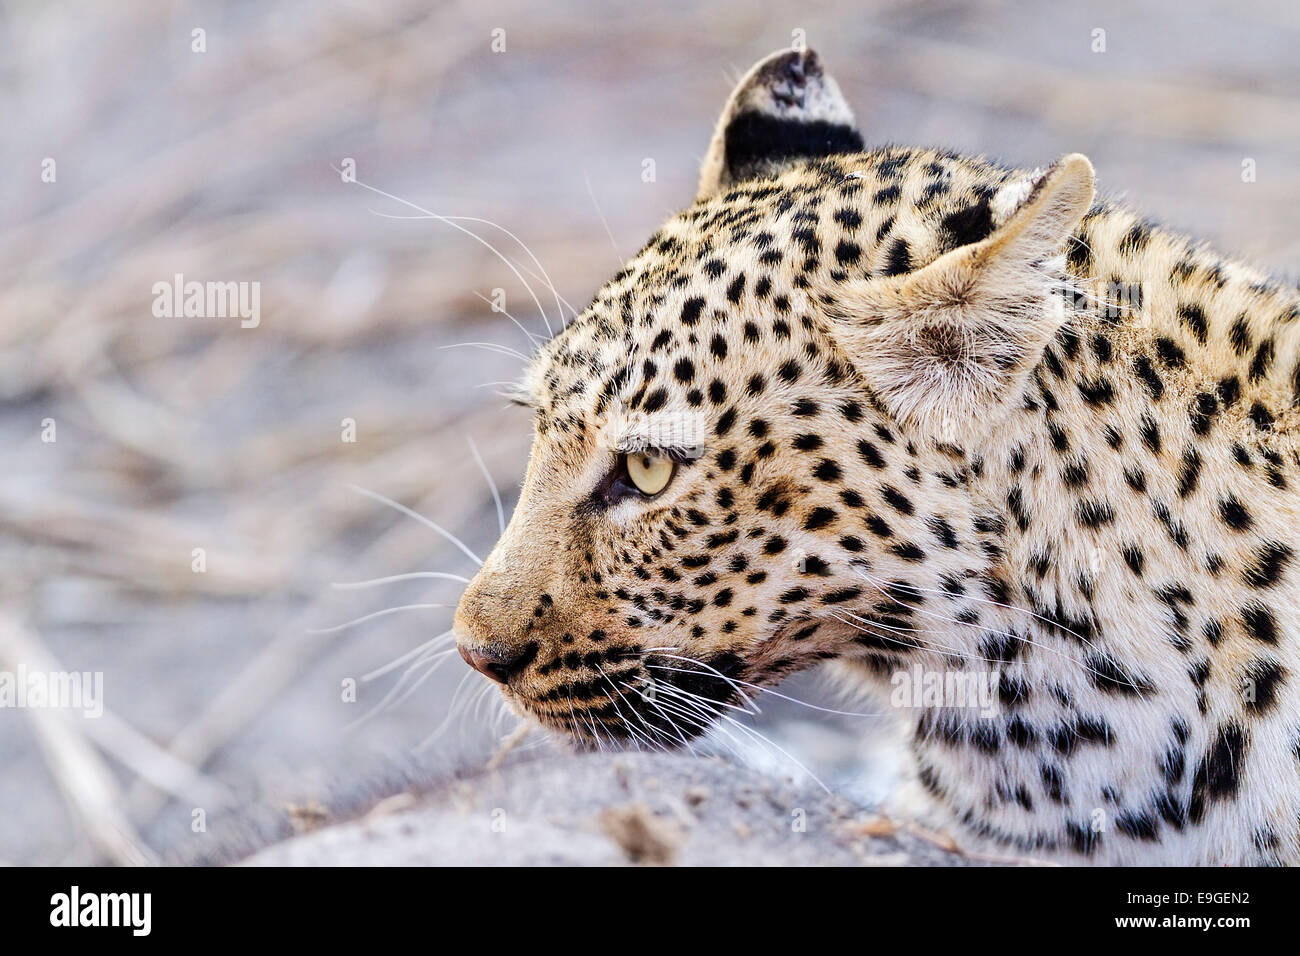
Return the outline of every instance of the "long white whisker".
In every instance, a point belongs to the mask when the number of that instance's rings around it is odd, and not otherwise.
[[[650,697],[638,688],[624,681],[623,686],[639,696],[662,715],[668,723],[670,729],[678,738],[682,744],[694,756],[695,751],[677,723],[662,707],[656,697]]]
[[[526,328],[518,319],[505,309],[499,306],[490,298],[475,290],[475,294],[489,305],[493,310],[505,315],[508,319],[528,337],[531,345],[536,346],[544,343],[545,340],[537,336]]]
[[[356,492],[388,506],[418,521],[425,526],[436,532],[458,548],[478,565],[482,567],[483,561],[458,538],[436,523],[397,501],[353,484],[347,486]]]
[[[440,350],[447,350],[455,348],[474,347],[515,358],[526,363],[530,360],[528,356],[510,347],[488,342],[472,341],[470,342],[456,343],[440,346]]]
[[[447,714],[437,728],[414,748],[414,752],[420,752],[432,744],[453,721],[458,715],[456,706],[466,682],[476,674],[473,670],[467,670],[454,690],[452,695]]]
[[[415,204],[352,177],[351,181],[365,189],[406,206],[449,225],[474,239],[498,257],[514,274],[529,292],[541,314],[549,334],[553,334],[545,309],[527,281],[513,263],[490,243],[472,231],[454,221]],[[563,326],[563,316],[561,312],[560,321]],[[339,172],[336,166],[334,171]]]
[[[629,711],[644,724],[644,720],[623,694],[611,678],[605,673],[598,663],[595,668],[600,672],[602,677],[618,695],[621,700],[627,705]],[[636,729],[625,717],[624,723],[630,734],[634,735],[639,741],[644,741],[654,749],[653,743]]]
[[[469,579],[459,575],[445,572],[421,571],[393,575],[356,582],[337,582],[330,584],[333,588],[343,590],[353,590],[369,588],[395,582],[422,579],[437,579],[450,580],[469,585]]]
[[[325,634],[332,633],[346,629],[373,619],[408,610],[446,608],[450,605],[438,603],[418,603],[387,608],[368,614],[332,627],[307,629],[306,633],[313,634]]]
[[[504,510],[500,493],[477,448],[472,439],[466,438],[474,458],[490,489],[495,505],[499,528],[499,533],[504,534],[505,528]]]
[[[420,656],[430,649],[453,636],[453,632],[449,630],[406,652],[391,662],[365,674],[360,678],[362,682],[369,682],[388,673],[412,659]]]
[[[618,265],[622,266],[625,261],[619,250],[617,242],[592,187],[588,174],[584,170],[584,179],[587,190],[613,248]]]
[[[372,710],[347,726],[349,730],[362,726],[381,713],[398,706],[412,695],[421,686],[437,672],[456,649],[452,648],[429,655],[417,661]],[[412,678],[418,668],[427,665],[427,670],[416,679]],[[405,681],[412,681],[408,687],[402,692]]]
[[[737,679],[737,682],[749,688],[810,709],[829,714],[843,716],[865,718],[873,718],[883,716],[878,713],[874,714],[844,711],[817,705],[783,694],[770,688]],[[696,671],[659,665],[649,664],[651,668],[698,674]],[[737,707],[739,709],[752,714],[761,713],[757,710],[752,711]]]
[[[705,662],[692,658],[669,654],[663,654],[660,656],[681,660],[692,663],[704,668],[716,676],[730,684],[740,697],[741,699],[753,704],[753,702],[741,691],[738,682],[723,674],[715,668]],[[753,705],[755,708],[754,713],[759,713],[757,705]]]
[[[453,221],[472,222],[483,224],[499,230],[516,242],[528,255],[540,273],[540,277],[530,272],[529,274],[545,283],[552,292],[555,298],[561,326],[565,323],[563,312],[561,305],[567,306],[571,313],[576,314],[576,310],[559,294],[547,271],[538,258],[527,244],[514,233],[505,227],[493,221],[484,218],[476,217],[450,216],[445,218]]]

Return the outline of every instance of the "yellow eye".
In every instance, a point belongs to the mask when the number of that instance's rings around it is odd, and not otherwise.
[[[647,452],[628,453],[625,458],[628,475],[634,486],[643,494],[649,496],[657,495],[667,486],[675,471],[675,463],[671,458]]]

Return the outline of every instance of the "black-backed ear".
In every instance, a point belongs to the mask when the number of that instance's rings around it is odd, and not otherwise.
[[[864,144],[853,117],[834,80],[824,72],[814,51],[782,50],[767,57],[755,65],[733,91],[721,115],[701,169],[697,199],[705,199],[741,181],[776,172],[789,161],[864,150]]]
[[[994,201],[996,227],[985,239],[954,249],[914,272],[898,276],[856,280],[836,285],[823,298],[834,338],[893,416],[945,441],[958,442],[1004,414],[1064,321],[1064,300],[1057,292],[1064,273],[1063,245],[1093,202],[1094,174],[1090,162],[1080,154],[1067,155],[1042,174],[1011,184]]]

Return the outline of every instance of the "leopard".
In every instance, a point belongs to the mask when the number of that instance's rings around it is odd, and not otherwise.
[[[813,50],[784,49],[756,63],[728,98],[702,163],[694,203],[667,221],[568,324],[537,348],[514,398],[533,412],[533,448],[510,523],[458,601],[453,630],[462,658],[494,683],[517,713],[578,747],[685,748],[792,673],[818,668],[895,704],[914,785],[950,831],[972,844],[1067,864],[1288,865],[1300,862],[1300,496],[1300,296],[1293,287],[1098,195],[1092,162],[1075,152],[1032,170],[938,148],[868,144],[840,90]],[[973,707],[953,676],[986,680],[992,706]],[[936,693],[895,700],[913,677]]]

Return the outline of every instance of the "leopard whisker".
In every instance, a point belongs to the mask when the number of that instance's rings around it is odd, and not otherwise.
[[[554,335],[547,314],[535,292],[516,266],[492,244],[471,230],[466,228],[453,220],[373,186],[353,177],[349,181],[371,192],[399,203],[444,223],[472,238],[498,257],[525,287],[541,314],[549,335]],[[372,211],[375,215],[385,218],[402,218],[376,212]],[[560,321],[563,327],[563,316],[561,312]]]
[[[670,729],[675,733],[682,744],[692,755],[696,756],[694,749],[676,721],[664,709],[658,700],[658,686],[656,683],[656,693],[654,697],[650,697],[640,689],[625,682],[623,686],[635,693],[651,706],[658,710],[667,722]]]
[[[490,298],[475,290],[474,294],[488,304],[495,311],[499,312],[504,315],[521,331],[529,338],[530,342],[534,347],[544,344],[545,340],[531,332],[511,313],[496,303]]]
[[[436,523],[406,506],[392,499],[350,483],[347,487],[356,492],[388,506],[414,519],[434,531],[455,546],[474,561],[478,566],[482,566],[483,561],[457,537]]]
[[[393,575],[355,582],[334,582],[329,586],[341,590],[353,590],[369,588],[391,583],[420,579],[433,579],[450,580],[467,585],[471,582],[463,576],[445,572],[419,571]]]
[[[761,732],[722,712],[714,712],[709,715],[710,719],[720,719],[735,727],[739,731],[751,737],[760,743],[773,749],[782,755],[801,770],[828,794],[832,792],[820,778],[794,756]],[[679,702],[684,704],[697,696],[674,685],[665,685],[669,692],[670,696],[677,695]],[[707,702],[708,698],[699,698]]]
[[[460,701],[462,692],[470,677],[475,676],[475,671],[467,670],[457,685],[453,692],[447,713],[442,722],[427,736],[412,749],[416,753],[420,753],[433,744],[452,723],[461,716],[458,712],[458,705]]]
[[[313,634],[325,634],[334,633],[352,627],[383,616],[410,610],[447,608],[451,606],[441,603],[419,603],[415,604],[401,605],[379,610],[340,624],[328,627],[307,629],[306,633]]]
[[[742,680],[735,680],[746,687],[813,710],[834,715],[865,718],[875,718],[883,715],[873,714],[843,711],[814,704],[779,692],[771,688],[765,687]],[[671,668],[664,665],[647,665],[656,669],[673,670],[685,673],[698,673],[676,668]],[[755,715],[762,713],[755,704],[754,711],[734,705],[725,705]]]
[[[369,682],[390,672],[408,661],[421,656],[441,643],[451,640],[454,636],[452,631],[448,630],[406,652],[397,658],[385,665],[362,675],[360,679],[363,682]]]
[[[362,726],[380,714],[398,706],[406,700],[431,677],[437,672],[456,650],[452,648],[423,657],[412,664],[401,678],[377,705],[364,715],[347,725],[346,729],[351,730]],[[411,679],[418,668],[428,665],[427,669],[416,679]],[[399,695],[403,688],[403,684],[408,681],[412,683]]]
[[[472,439],[466,438],[474,458],[490,489],[494,502],[498,519],[499,533],[504,534],[506,526],[502,501],[499,491],[478,450]]]
[[[700,666],[731,685],[733,689],[741,699],[752,704],[741,689],[738,683],[728,676],[723,674],[711,665],[693,658],[671,654],[662,654],[663,657],[680,660]],[[756,708],[755,713],[759,712]]]
[[[455,348],[473,347],[515,358],[526,363],[530,361],[529,357],[512,348],[494,343],[477,341],[469,341],[440,346],[439,350],[447,350]]]
[[[619,688],[597,662],[596,668],[603,678],[618,695],[621,700],[626,704],[629,710],[637,719],[641,721],[642,725],[648,727],[644,719],[633,705],[627,699]],[[651,743],[648,739],[643,737],[632,725],[625,720],[624,722],[630,733],[635,735],[640,739],[646,739],[647,743]]]

